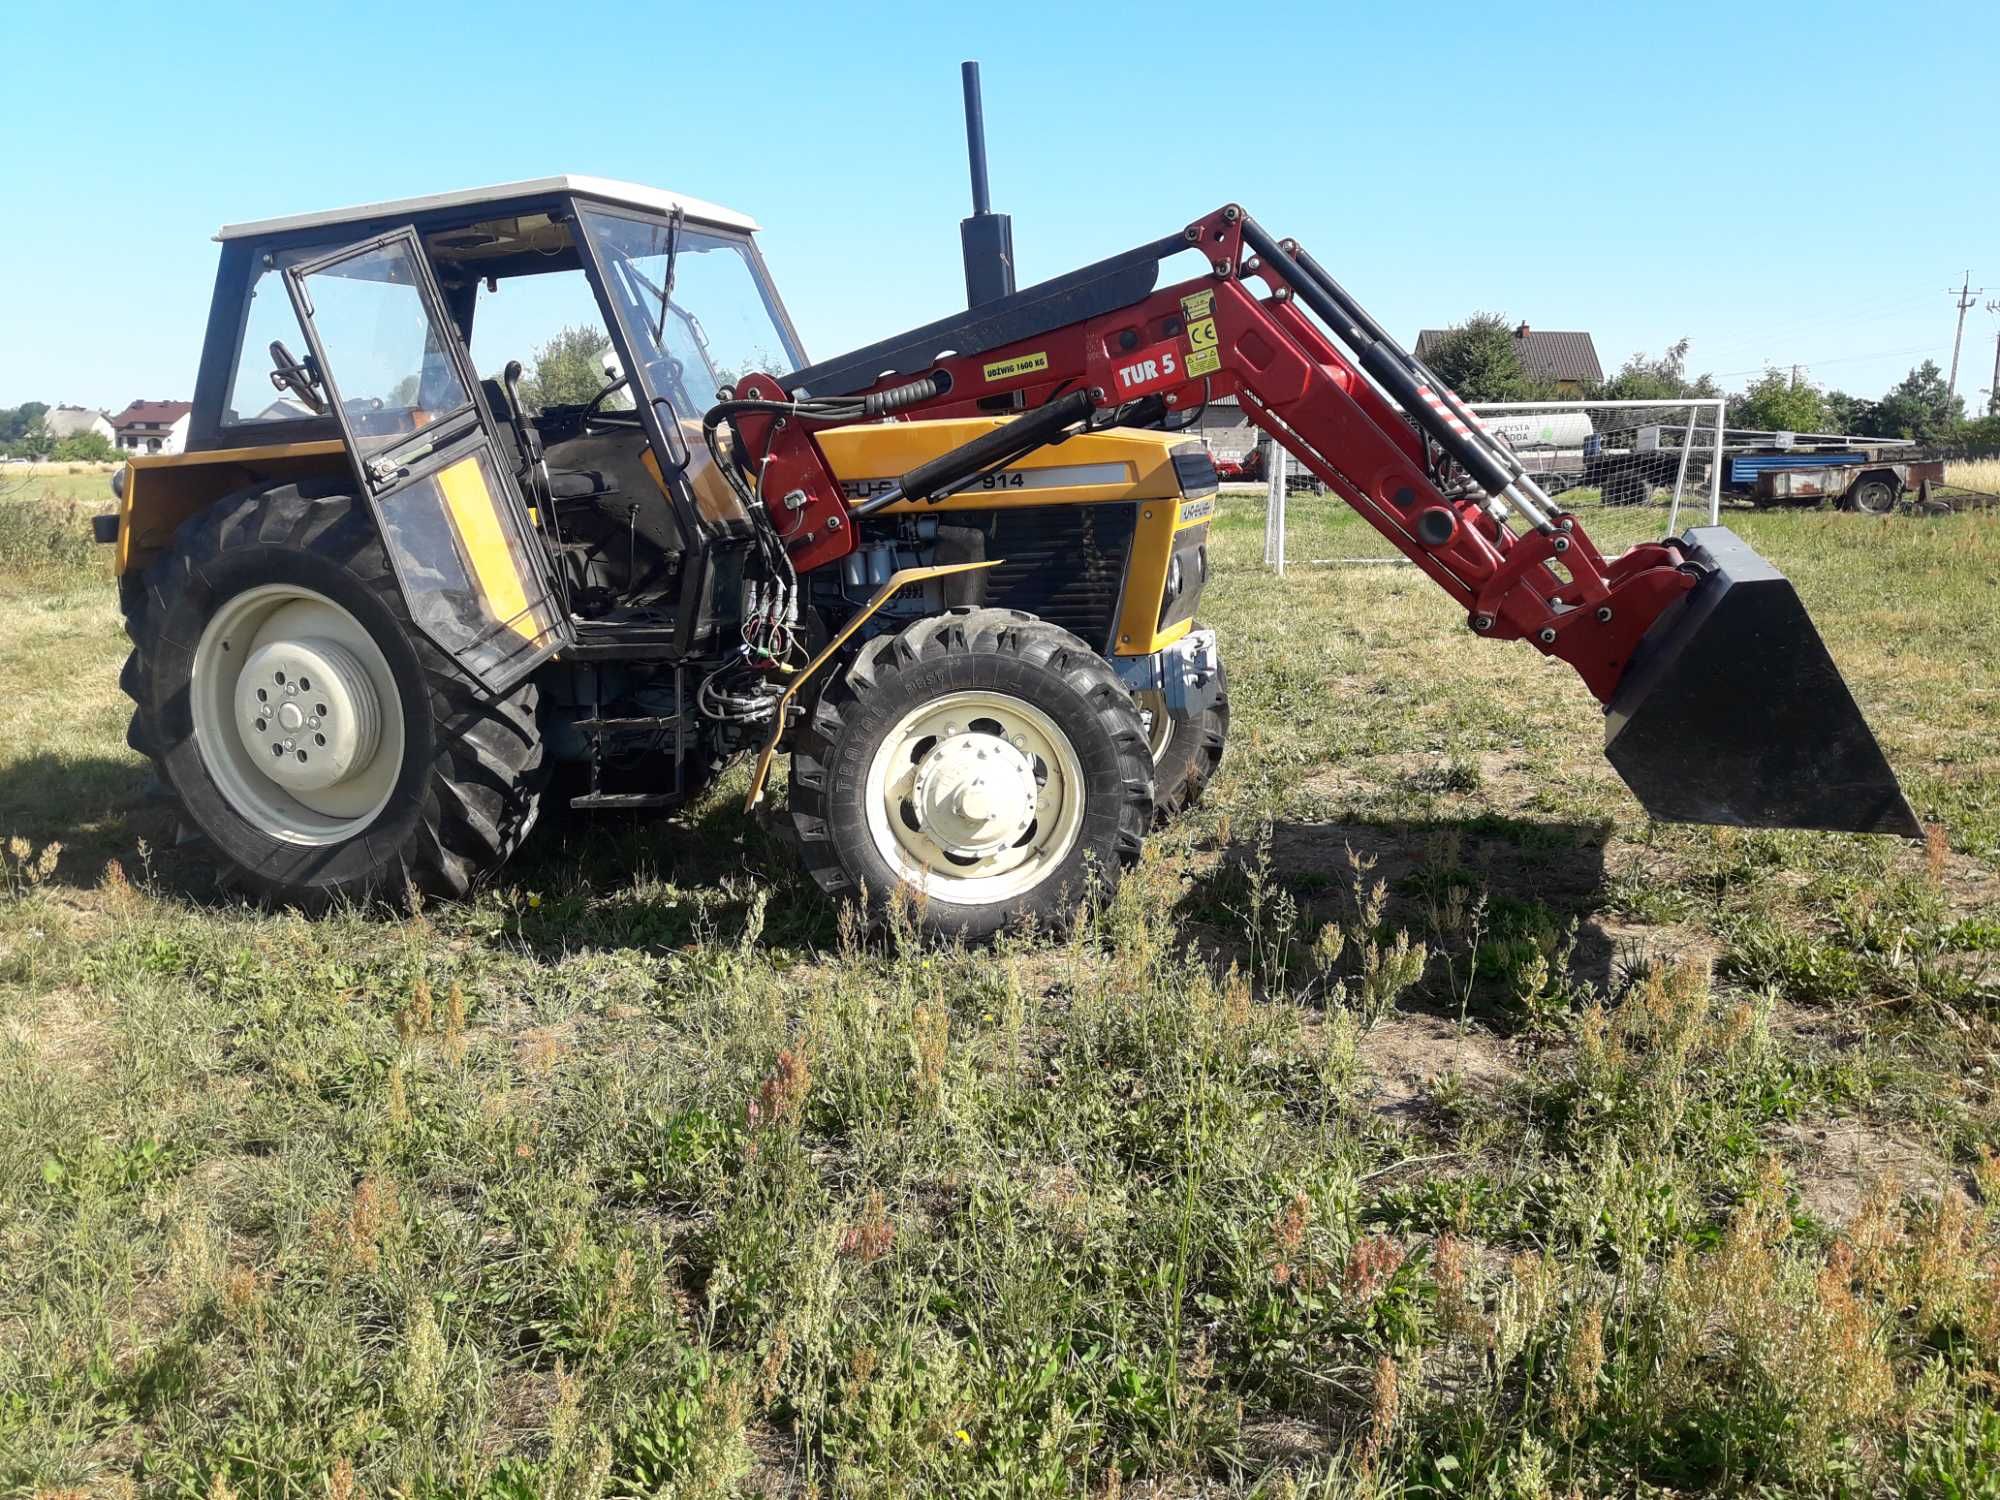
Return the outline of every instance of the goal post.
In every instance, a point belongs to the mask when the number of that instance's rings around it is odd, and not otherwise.
[[[1664,535],[1677,533],[1683,508],[1705,514],[1709,525],[1719,524],[1724,470],[1725,402],[1722,398],[1687,398],[1668,400],[1568,400],[1469,403],[1484,426],[1510,448],[1528,476],[1562,508],[1664,506],[1668,511]],[[1282,575],[1286,565],[1286,495],[1291,486],[1289,455],[1279,443],[1262,434],[1251,451],[1260,453],[1264,484],[1264,564]],[[1316,563],[1401,561],[1397,558],[1312,559]]]
[[[1683,504],[1706,509],[1710,524],[1719,524],[1725,401],[1721,398],[1686,398],[1674,400],[1587,400],[1471,403],[1486,428],[1510,447],[1531,479],[1568,509],[1590,504],[1618,507],[1665,503],[1669,511],[1668,532],[1675,530]]]

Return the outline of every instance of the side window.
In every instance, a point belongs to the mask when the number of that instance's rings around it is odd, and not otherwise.
[[[252,284],[238,358],[221,421],[223,425],[312,417],[313,413],[292,395],[274,388],[269,377],[272,365],[268,347],[280,340],[294,356],[303,356],[308,347],[278,268],[268,266],[260,269]]]

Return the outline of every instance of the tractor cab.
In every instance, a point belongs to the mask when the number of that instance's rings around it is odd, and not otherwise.
[[[680,656],[713,634],[735,591],[714,585],[753,533],[736,493],[714,470],[699,423],[729,381],[747,370],[800,367],[806,360],[742,214],[680,195],[595,178],[563,177],[224,227],[223,251],[188,443],[191,452],[339,444],[377,516],[425,632],[496,691],[518,680],[559,647],[586,645],[593,632],[646,637],[661,656]]]

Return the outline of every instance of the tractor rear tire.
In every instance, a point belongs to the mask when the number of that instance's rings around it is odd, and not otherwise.
[[[806,867],[826,894],[879,909],[894,890],[906,889],[918,924],[935,935],[981,940],[1026,917],[1046,928],[1062,928],[1093,889],[1107,896],[1139,853],[1154,810],[1154,769],[1138,707],[1107,662],[1074,634],[1019,611],[984,608],[946,612],[866,643],[845,671],[827,683],[801,725],[792,750],[789,812]]]
[[[120,585],[131,651],[120,680],[135,706],[127,741],[152,761],[192,827],[205,837],[242,886],[269,903],[318,910],[337,900],[403,899],[411,892],[461,899],[523,841],[535,821],[545,770],[532,681],[495,700],[413,625],[369,510],[331,481],[240,491],[186,522],[164,557]],[[256,705],[269,694],[268,718]]]
[[[1150,747],[1154,756],[1156,792],[1155,828],[1162,827],[1197,804],[1221,762],[1225,748],[1229,721],[1226,671],[1219,671],[1219,692],[1213,705],[1195,717],[1173,718],[1162,705],[1141,699],[1141,708],[1152,716],[1148,723]]]

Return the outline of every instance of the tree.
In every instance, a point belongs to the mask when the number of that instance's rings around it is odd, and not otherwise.
[[[1684,338],[1669,346],[1658,358],[1649,358],[1641,352],[1629,357],[1618,373],[1602,384],[1596,395],[1603,399],[1630,400],[1666,400],[1715,397],[1718,393],[1712,376],[1704,374],[1691,381],[1686,377],[1686,358],[1691,340]]]
[[[1832,390],[1824,393],[1822,400],[1826,430],[1837,434],[1863,436],[1875,435],[1878,418],[1877,403],[1865,398],[1851,396],[1842,391]]]
[[[98,432],[86,430],[72,434],[55,443],[51,457],[60,462],[111,462],[118,458],[118,451],[111,441]]]
[[[535,354],[533,371],[520,382],[523,404],[533,411],[552,405],[582,404],[591,401],[610,380],[604,372],[605,356],[611,347],[609,336],[600,328],[585,326],[565,326]],[[631,405],[623,392],[606,403],[624,409]]]
[[[1877,403],[1873,435],[1910,438],[1927,445],[1946,441],[1964,418],[1964,398],[1951,395],[1936,362],[1927,360],[1915,368]]]
[[[1826,415],[1821,394],[1809,381],[1774,369],[1767,369],[1764,375],[1745,391],[1729,398],[1727,422],[1730,427],[1760,431],[1816,432],[1822,430]]]
[[[35,459],[47,458],[57,442],[39,416],[18,436],[3,447],[9,457]]]
[[[41,426],[49,408],[46,403],[31,401],[12,408],[0,408],[0,446],[11,444],[23,438],[29,430]]]
[[[1453,325],[1426,351],[1424,363],[1449,387],[1468,402],[1537,398],[1548,393],[1523,370],[1516,347],[1513,324],[1501,314],[1477,313],[1462,323]]]
[[[2000,415],[1989,415],[1964,422],[1953,435],[1954,443],[1968,455],[1979,456],[2000,455]]]

